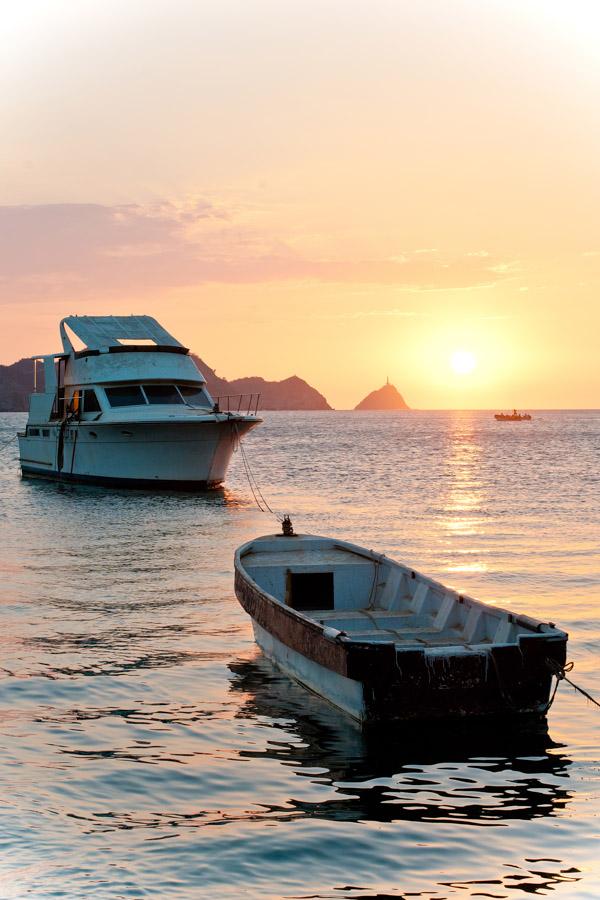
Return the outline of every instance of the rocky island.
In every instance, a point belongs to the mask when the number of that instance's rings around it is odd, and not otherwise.
[[[390,384],[388,379],[383,387],[370,393],[355,407],[355,410],[409,410],[410,408],[405,401],[394,385]]]

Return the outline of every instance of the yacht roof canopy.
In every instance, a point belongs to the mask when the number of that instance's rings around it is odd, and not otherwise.
[[[185,349],[182,344],[166,331],[152,316],[70,316],[63,319],[60,324],[60,332],[65,352],[72,352],[74,348],[66,328],[70,330],[89,350],[100,350],[104,348],[132,345],[152,345]]]

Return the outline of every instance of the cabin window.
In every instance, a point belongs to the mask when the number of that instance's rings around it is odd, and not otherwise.
[[[185,402],[193,405],[212,406],[205,391],[202,386],[184,385],[178,385],[177,387]]]
[[[146,405],[146,400],[139,385],[128,385],[119,387],[105,388],[105,392],[111,407],[121,407],[137,405]]]
[[[42,432],[42,437],[48,437],[50,436],[50,432],[49,429],[42,429],[41,434]]]
[[[179,393],[174,385],[156,384],[158,385],[144,385],[143,389],[149,403],[153,405],[161,405],[182,404],[183,401]]]
[[[95,390],[91,389],[86,389],[84,392],[83,409],[84,413],[100,412],[101,408]]]
[[[319,573],[290,573],[288,575],[288,605],[300,611],[315,610],[329,610],[334,608],[334,576],[333,572]]]
[[[29,436],[39,436],[40,432],[39,428],[29,428],[28,427],[27,432]]]

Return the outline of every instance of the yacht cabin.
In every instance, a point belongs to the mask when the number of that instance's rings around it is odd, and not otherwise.
[[[34,357],[35,377],[26,430],[18,435],[22,475],[107,485],[199,489],[218,487],[223,482],[233,452],[243,435],[262,420],[257,415],[258,395],[236,398],[237,411],[222,411],[208,391],[205,380],[187,349],[153,318],[148,316],[70,316],[60,321],[62,352]],[[38,361],[43,365],[43,390],[38,390]]]

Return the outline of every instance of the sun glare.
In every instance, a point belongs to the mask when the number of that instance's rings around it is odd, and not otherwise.
[[[458,374],[462,375],[471,373],[476,368],[476,358],[472,352],[464,350],[457,350],[452,355],[450,360],[453,371]]]

